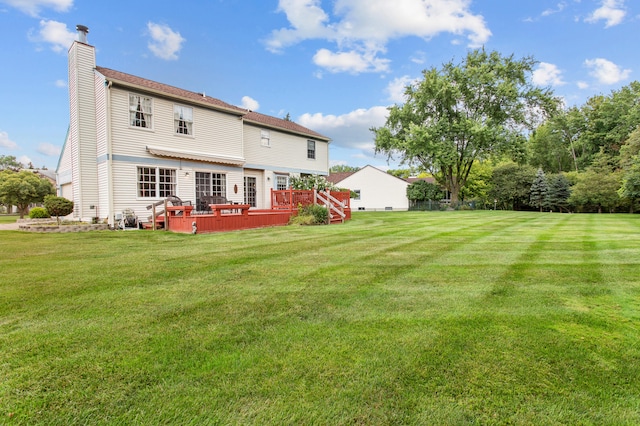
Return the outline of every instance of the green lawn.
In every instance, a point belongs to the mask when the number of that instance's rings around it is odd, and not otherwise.
[[[12,215],[4,214],[0,214],[0,224],[11,223],[15,223],[16,221],[19,217],[19,215]]]
[[[356,213],[353,220],[341,226],[284,227],[206,235],[129,231],[47,235],[0,230],[0,424],[221,424],[299,425],[498,424],[555,425],[561,424],[640,425],[640,215],[583,215],[501,212]]]

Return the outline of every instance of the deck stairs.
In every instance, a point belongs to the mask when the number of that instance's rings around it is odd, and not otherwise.
[[[316,191],[315,198],[315,203],[326,207],[329,213],[329,221],[331,224],[344,223],[346,216],[345,211],[346,207],[344,203],[339,200],[331,195],[329,191]]]

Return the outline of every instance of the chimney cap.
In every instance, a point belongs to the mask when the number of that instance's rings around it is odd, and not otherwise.
[[[87,35],[89,31],[88,27],[83,25],[78,24],[76,27],[77,33],[77,37],[79,42],[87,44]]]

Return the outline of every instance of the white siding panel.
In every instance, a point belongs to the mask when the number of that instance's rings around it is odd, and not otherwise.
[[[408,210],[409,203],[406,194],[406,189],[409,184],[405,181],[371,166],[366,167],[339,182],[337,186],[360,191],[360,200],[351,199],[351,206],[352,210],[357,210],[362,207],[366,210],[384,210],[390,207],[394,210]]]
[[[307,159],[307,137],[299,136],[270,129],[270,147],[262,146],[260,134],[261,128],[256,126],[245,124],[244,129],[244,151],[247,164],[272,170],[302,171],[317,174],[328,174],[328,143],[323,141],[315,140],[316,152],[316,159]]]
[[[83,220],[89,220],[92,216],[89,206],[98,204],[98,193],[96,155],[95,93],[94,71],[95,63],[94,48],[84,44],[75,42],[70,49],[69,60],[70,126],[72,161],[72,173],[74,196],[74,216]]]
[[[96,153],[97,157],[101,157],[107,155],[107,131],[106,90],[103,77],[96,73],[94,76],[94,87],[96,98],[95,104],[96,126],[96,146],[97,144]]]
[[[69,184],[65,184],[61,185],[60,194],[59,193],[60,196],[68,199],[68,200],[72,200],[73,194],[73,188],[71,183],[67,183]]]
[[[72,181],[72,172],[71,151],[71,147],[72,143],[70,139],[70,135],[68,132],[67,137],[64,145],[63,150],[60,156],[56,173],[57,186],[60,187],[63,185],[70,184]],[[72,192],[70,195],[71,198],[65,197],[71,200],[73,196]],[[71,186],[68,188],[72,190]],[[63,195],[57,194],[61,196]]]
[[[170,149],[201,152],[213,155],[242,156],[241,136],[242,132],[242,123],[236,116],[194,106],[193,136],[178,135],[174,131],[173,110],[175,102],[163,98],[153,97],[152,129],[135,128],[129,127],[129,91],[118,88],[111,88],[112,147],[114,155],[125,155],[129,156],[154,158],[146,152],[146,145],[165,147]]]
[[[138,197],[137,186],[137,166],[151,166],[147,164],[143,164],[132,161],[114,161],[112,166],[113,174],[114,208],[114,215],[128,208],[134,210],[140,219],[147,221],[152,212],[146,209],[147,206],[163,199],[159,197],[147,198]],[[180,169],[179,166],[172,166],[164,163],[157,166],[176,170],[177,184],[176,195],[184,201],[195,203],[195,171],[201,171],[215,173],[222,173],[226,175],[227,192],[226,196],[230,201],[243,202],[243,171],[239,168],[230,169],[224,168],[218,168],[214,165],[208,164],[192,165],[187,168]],[[234,193],[234,185],[238,185],[238,192]]]

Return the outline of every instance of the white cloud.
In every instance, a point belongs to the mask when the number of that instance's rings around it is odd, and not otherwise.
[[[365,72],[383,72],[388,71],[389,60],[385,59],[376,58],[372,52],[367,52],[361,53],[354,51],[334,53],[326,49],[321,49],[313,56],[313,62],[317,65],[333,73],[344,72],[358,73]]]
[[[556,65],[544,62],[541,62],[536,70],[533,71],[532,80],[534,84],[541,86],[560,86],[566,84],[562,79],[562,74]]]
[[[17,161],[20,163],[26,166],[30,164],[31,163],[32,165],[32,161],[31,158],[25,155],[23,155],[19,157],[18,156]]]
[[[602,6],[594,11],[590,16],[585,19],[586,22],[595,23],[601,20],[606,21],[605,28],[608,28],[620,24],[626,15],[626,11],[624,9],[624,0],[602,0]]]
[[[398,104],[402,104],[406,101],[405,94],[406,87],[411,84],[417,81],[417,80],[408,76],[401,76],[403,77],[396,78],[390,82],[385,90],[389,95],[389,100],[394,103]]]
[[[417,53],[410,58],[411,62],[421,65],[425,63],[427,61],[425,52],[419,51]]]
[[[59,88],[65,88],[67,87],[67,83],[65,80],[59,79],[54,82],[54,85]]]
[[[608,85],[615,84],[628,78],[631,72],[631,69],[621,69],[619,66],[612,62],[602,58],[597,58],[595,59],[590,59],[585,61],[585,66],[591,70],[589,74],[597,79],[599,83]]]
[[[15,149],[18,147],[17,143],[16,143],[9,139],[9,136],[7,132],[1,131],[0,132],[0,147],[7,149]]]
[[[49,8],[59,12],[65,12],[69,10],[73,4],[73,0],[0,0],[0,3],[3,3],[15,8],[33,17],[37,17],[42,9]]]
[[[253,111],[257,111],[259,108],[259,102],[254,99],[248,96],[243,96],[242,99],[241,107],[245,109]]]
[[[389,60],[377,56],[386,52],[386,45],[390,40],[414,36],[429,39],[441,33],[448,33],[458,36],[467,36],[469,47],[479,47],[486,43],[491,34],[482,16],[472,14],[469,10],[470,0],[404,0],[400,2],[391,2],[387,0],[337,0],[334,5],[331,17],[323,8],[320,0],[280,0],[278,11],[285,13],[290,24],[289,28],[274,30],[266,41],[267,50],[278,52],[289,46],[310,39],[321,39],[337,45],[336,54],[325,48],[320,49],[313,58],[316,64],[327,68],[333,72],[360,72],[367,71],[384,72],[388,70]]]
[[[49,156],[55,157],[59,156],[61,152],[61,148],[50,143],[40,143],[37,148],[37,152],[44,155]]]
[[[577,84],[578,88],[582,90],[589,88],[589,84],[586,82],[582,81],[578,81]]]
[[[68,30],[66,24],[51,20],[41,20],[39,24],[40,28],[37,34],[30,33],[29,38],[31,41],[40,43],[41,42],[50,44],[53,51],[58,52],[66,52],[76,39],[76,33]]]
[[[370,150],[374,145],[374,136],[370,129],[372,127],[380,127],[385,124],[388,113],[387,107],[382,106],[377,106],[367,109],[360,109],[341,115],[326,115],[319,113],[302,115],[298,120],[301,125],[313,129],[322,134],[326,135],[332,139],[332,145],[348,148],[357,149],[366,149]]]
[[[542,12],[542,16],[549,16],[561,12],[566,8],[567,4],[565,1],[558,3],[555,9],[546,9],[546,10]]]
[[[181,49],[183,44],[186,40],[177,32],[173,31],[170,27],[166,25],[149,22],[147,26],[151,40],[148,44],[149,48],[156,57],[167,60],[174,60],[178,59],[178,53]]]

